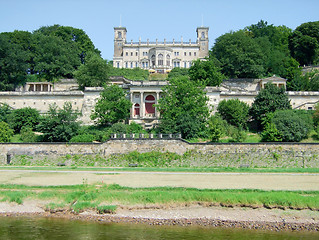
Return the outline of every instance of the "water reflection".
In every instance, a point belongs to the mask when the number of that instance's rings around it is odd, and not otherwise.
[[[282,232],[281,233],[250,230],[230,229],[191,227],[163,226],[155,226],[123,224],[102,224],[93,222],[73,221],[61,219],[39,218],[28,218],[26,217],[20,218],[0,217],[0,239],[12,240],[45,239],[53,240],[56,239],[75,239],[79,240],[86,239],[114,239],[119,240],[126,239],[133,240],[137,239],[141,240],[178,239],[192,240],[207,239],[222,239],[247,240],[258,239],[262,240],[266,239],[277,240],[290,239],[288,240],[301,239],[319,239],[318,233]]]

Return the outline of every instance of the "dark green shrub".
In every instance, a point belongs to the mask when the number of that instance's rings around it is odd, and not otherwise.
[[[225,129],[225,125],[224,121],[221,117],[216,114],[213,116],[211,116],[208,122],[209,126],[209,133],[211,141],[216,142],[224,135],[226,130]]]
[[[0,103],[0,121],[7,122],[8,124],[8,118],[9,116],[12,112],[12,110],[8,104],[4,103]]]
[[[23,142],[36,142],[37,138],[37,137],[30,127],[26,126],[27,127],[23,126],[21,129],[20,133],[20,137]]]
[[[40,115],[38,110],[29,107],[25,107],[27,108],[16,109],[11,113],[8,120],[9,120],[11,128],[17,133],[19,133],[22,127],[30,127],[33,131],[38,123],[39,123],[40,119]]]
[[[8,124],[4,122],[0,122],[0,142],[10,142],[10,140],[13,135],[13,131],[9,126]]]
[[[230,124],[237,127],[246,127],[249,116],[249,106],[245,103],[237,99],[231,99],[229,100],[222,100],[219,104],[217,109],[222,118],[228,122]]]
[[[264,126],[264,130],[261,134],[261,141],[264,142],[275,142],[282,141],[282,137],[281,137],[280,133],[276,127],[274,123],[267,123],[265,127]]]
[[[309,126],[303,119],[303,118],[298,115],[299,114],[292,110],[282,110],[280,111],[276,111],[272,120],[279,132],[282,138],[282,141],[287,142],[298,142],[308,137],[308,134],[311,130]]]

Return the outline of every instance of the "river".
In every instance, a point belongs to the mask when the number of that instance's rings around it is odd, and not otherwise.
[[[83,239],[114,239],[118,240],[125,239],[136,240],[134,239],[145,240],[154,240],[163,239],[167,240],[174,239],[196,240],[205,239],[221,239],[225,240],[229,239],[242,240],[246,239],[279,240],[287,239],[291,240],[298,239],[319,239],[318,233],[304,232],[277,232],[252,230],[232,229],[193,227],[165,226],[155,226],[127,224],[105,224],[101,223],[49,218],[13,217],[0,217],[0,239],[11,240],[35,240],[47,239],[52,240],[57,239],[61,240],[70,239],[82,240]]]

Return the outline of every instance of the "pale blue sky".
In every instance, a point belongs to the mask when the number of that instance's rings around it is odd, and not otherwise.
[[[214,44],[217,37],[232,30],[237,30],[256,23],[262,19],[273,25],[285,25],[293,29],[305,22],[319,21],[319,0],[221,0],[126,0],[116,0],[110,1],[104,0],[0,0],[0,32],[5,32],[17,30],[24,30],[32,32],[42,26],[57,24],[83,29],[89,36],[95,45],[102,53],[103,58],[111,60],[113,56],[113,26],[120,26],[120,15],[122,15],[122,26],[127,27],[127,40],[138,41],[140,36],[143,42],[148,38],[154,42],[157,37],[160,42],[166,38],[169,42],[174,38],[179,41],[182,35],[184,40],[196,41],[196,27],[202,25],[202,14],[204,21],[204,25],[209,27],[210,47]]]

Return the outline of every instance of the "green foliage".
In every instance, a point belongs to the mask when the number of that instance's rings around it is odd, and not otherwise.
[[[217,109],[222,118],[225,120],[230,124],[237,127],[241,127],[245,128],[249,117],[249,105],[237,99],[231,99],[229,100],[222,100],[219,104]]]
[[[189,69],[185,68],[182,68],[177,67],[173,68],[169,73],[168,76],[168,80],[170,80],[170,79],[182,76],[189,76]]]
[[[37,137],[30,127],[28,126],[23,126],[20,131],[20,137],[23,142],[35,142],[37,141]]]
[[[283,88],[279,88],[274,85],[270,83],[266,83],[265,89],[262,89],[255,98],[255,99],[250,110],[250,114],[254,120],[258,123],[260,128],[262,120],[266,115],[267,113],[274,112],[277,110],[291,109],[290,101],[287,94],[285,93],[285,89]]]
[[[208,122],[209,126],[209,134],[212,142],[218,142],[221,137],[225,134],[225,130],[226,131],[224,126],[225,126],[224,120],[219,116],[216,114],[210,117]]]
[[[13,91],[17,85],[22,85],[25,81],[27,73],[26,71],[28,67],[28,53],[24,50],[22,46],[12,41],[9,35],[5,33],[1,33],[0,36],[0,91]]]
[[[222,81],[225,77],[220,71],[220,69],[215,65],[213,61],[207,59],[206,61],[202,61],[198,59],[199,60],[193,61],[192,65],[189,69],[189,75],[191,80],[195,81],[199,81],[206,85],[211,86],[219,86],[222,82]]]
[[[319,104],[318,102],[315,106],[314,112],[313,114],[313,118],[314,126],[319,126]]]
[[[209,110],[207,104],[208,99],[204,91],[204,85],[195,81],[191,81],[187,76],[175,78],[170,80],[170,84],[163,87],[163,97],[159,101],[157,106],[161,114],[160,119],[161,121],[158,127],[158,131],[165,133],[181,133],[183,138],[188,139],[206,135],[206,124],[209,114]]]
[[[80,142],[93,142],[94,140],[94,136],[91,134],[81,134],[79,135],[73,136],[70,140],[70,142],[75,142],[73,143]]]
[[[289,46],[292,56],[302,65],[307,65],[314,64],[318,63],[319,57],[318,58],[319,50],[319,21],[314,22],[310,22],[304,23],[297,27],[293,33],[289,38]]]
[[[130,100],[126,98],[126,93],[123,89],[116,85],[104,85],[104,90],[101,92],[100,97],[96,103],[94,111],[91,116],[91,119],[96,121],[97,124],[106,126],[111,125],[120,121],[125,120],[129,117],[130,109],[132,104]]]
[[[247,140],[247,135],[245,131],[240,127],[239,128],[235,128],[231,136],[230,142],[245,142],[246,138]]]
[[[217,38],[214,46],[212,49],[212,55],[221,63],[222,69],[222,73],[231,78],[257,78],[262,76],[265,74],[265,70],[264,66],[265,58],[263,51],[256,41],[249,36],[245,31],[241,30],[240,31],[227,33]]]
[[[97,209],[98,213],[103,214],[108,213],[112,213],[112,214],[116,212],[117,206],[115,205],[101,205],[97,207]]]
[[[147,80],[149,77],[149,72],[146,70],[145,70],[138,68],[129,69],[125,68],[115,68],[112,66],[111,65],[110,72],[110,76],[122,76],[126,78],[126,79],[135,80]]]
[[[10,140],[13,135],[13,130],[11,129],[10,128],[8,124],[4,122],[1,121],[0,124],[0,142],[10,142]]]
[[[94,53],[89,53],[86,59],[85,63],[80,66],[77,71],[74,72],[74,76],[77,80],[81,89],[83,89],[86,87],[98,87],[102,86],[108,81],[110,72],[111,70],[111,66],[106,62],[108,61],[104,60],[98,55]]]
[[[9,117],[10,126],[13,130],[14,128],[15,133],[19,133],[22,127],[28,127],[34,130],[40,120],[40,115],[38,110],[28,107],[25,108],[22,108],[13,110]]]
[[[7,122],[8,124],[8,119],[10,114],[12,113],[12,109],[8,104],[4,103],[0,103],[0,121]]]
[[[283,110],[279,111],[276,111],[272,120],[279,132],[283,142],[298,142],[308,137],[307,136],[311,129],[309,123],[303,120],[307,117],[298,113],[296,112],[298,111],[288,110]]]
[[[79,128],[79,122],[76,121],[79,115],[77,111],[72,110],[72,105],[70,102],[66,102],[62,109],[58,109],[57,105],[50,105],[48,113],[41,121],[38,126],[38,130],[44,134],[41,136],[41,140],[45,142],[67,142],[74,136],[75,136]]]
[[[261,134],[261,141],[264,142],[278,142],[282,141],[282,138],[280,133],[276,127],[277,126],[273,123],[267,123],[264,128],[264,129]]]
[[[313,70],[310,72],[296,74],[294,78],[290,81],[287,84],[287,88],[292,91],[319,91],[319,71],[317,70]]]

